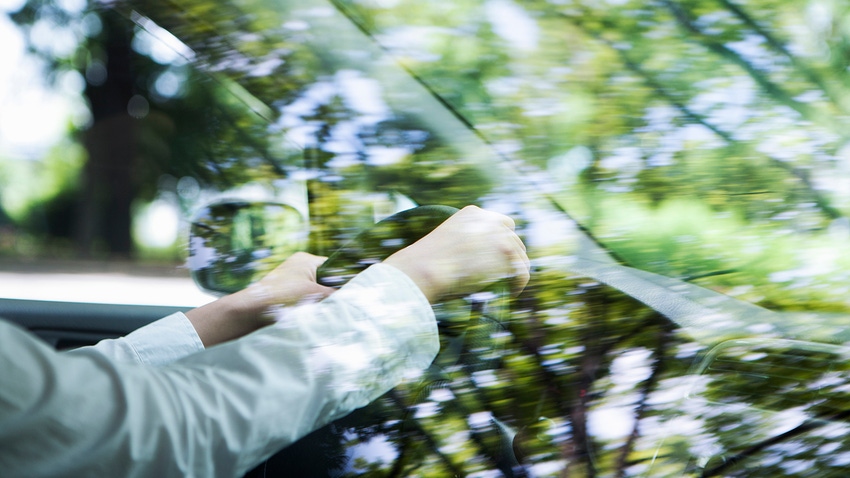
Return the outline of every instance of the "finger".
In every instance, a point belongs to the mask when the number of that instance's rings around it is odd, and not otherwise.
[[[518,295],[525,287],[530,279],[530,261],[527,255],[527,248],[520,238],[515,233],[511,232],[508,239],[509,243],[508,256],[512,269],[512,288],[514,295]]]
[[[288,261],[305,264],[311,264],[316,263],[321,264],[328,258],[324,256],[320,256],[301,251],[292,254],[286,261]]]
[[[512,231],[515,231],[516,225],[514,219],[509,216],[505,215],[501,215],[501,222]]]
[[[315,255],[310,253],[304,252],[301,253],[303,254],[310,257],[319,262],[322,263],[328,259],[328,257],[326,256]]]
[[[514,231],[516,226],[514,219],[507,215],[488,210],[484,210],[479,209],[483,215],[484,214],[490,217],[487,218],[495,223],[503,225],[512,231]]]
[[[309,264],[311,268],[316,269],[322,265],[328,258],[329,257],[324,256],[320,256],[309,254],[309,260],[310,258]]]
[[[522,257],[513,262],[514,268],[514,275],[512,279],[512,292],[514,296],[518,296],[525,288],[530,280],[530,262],[527,257]]]
[[[513,229],[510,229],[507,231],[512,241],[514,242],[518,249],[524,252],[527,251],[526,245],[524,243],[520,237],[515,233]]]
[[[296,252],[287,259],[284,263],[292,271],[297,274],[305,274],[315,282],[316,271],[327,259],[327,257],[314,255],[304,252]]]

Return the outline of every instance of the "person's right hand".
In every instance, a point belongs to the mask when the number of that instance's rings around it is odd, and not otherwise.
[[[480,291],[488,285],[502,279],[511,278],[515,294],[520,292],[528,282],[530,268],[525,246],[516,234],[514,221],[505,215],[481,209],[475,206],[468,206],[452,216],[420,240],[390,256],[384,262],[401,270],[413,280],[432,304],[445,295],[461,295]]]

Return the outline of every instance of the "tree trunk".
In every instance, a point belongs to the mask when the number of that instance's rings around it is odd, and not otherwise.
[[[88,161],[83,171],[82,188],[76,227],[75,242],[79,252],[83,257],[104,253],[112,257],[128,257],[132,251],[131,222],[131,206],[136,190],[133,171],[138,153],[137,132],[140,122],[128,114],[128,105],[135,92],[135,77],[132,66],[133,51],[131,44],[133,33],[132,24],[112,12],[104,12],[101,16],[103,27],[99,44],[105,47],[102,60],[105,65],[106,74],[104,82],[95,75],[89,75],[85,91],[93,119],[93,126],[84,133],[83,141],[88,153]]]

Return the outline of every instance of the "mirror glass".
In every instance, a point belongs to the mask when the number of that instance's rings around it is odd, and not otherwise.
[[[293,253],[306,248],[308,235],[308,221],[296,208],[284,204],[264,202],[227,201],[209,205],[198,211],[191,223],[188,266],[197,285],[210,293],[222,295],[240,290],[266,274]]]

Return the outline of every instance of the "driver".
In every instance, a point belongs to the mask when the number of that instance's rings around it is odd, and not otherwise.
[[[406,379],[418,377],[439,351],[436,321],[429,305],[448,295],[472,293],[499,279],[511,277],[518,292],[530,279],[527,254],[510,218],[472,206],[462,209],[422,239],[363,272],[337,291],[316,284],[315,272],[324,259],[299,252],[253,286],[189,312],[171,315],[120,339],[60,354],[24,331],[0,320],[0,468],[6,476],[239,476],[284,447],[325,424],[364,406]]]

